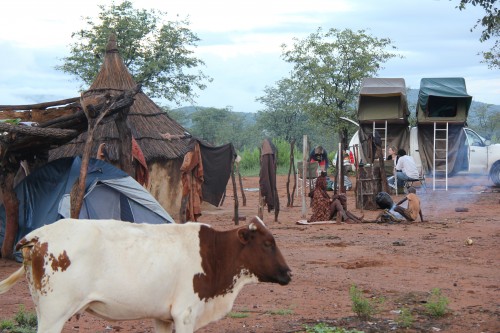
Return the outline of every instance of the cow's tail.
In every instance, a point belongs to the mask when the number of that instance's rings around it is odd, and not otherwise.
[[[25,266],[23,264],[19,269],[4,280],[0,282],[0,294],[2,294],[6,292],[11,289],[14,285],[24,274],[25,270]]]

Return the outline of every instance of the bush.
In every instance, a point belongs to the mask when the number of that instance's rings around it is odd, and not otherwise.
[[[413,323],[414,319],[412,315],[410,310],[407,308],[402,308],[400,313],[396,321],[398,324],[400,326],[404,328],[410,328]]]
[[[35,333],[37,330],[37,318],[35,313],[29,313],[25,311],[25,306],[21,305],[13,320],[4,320],[0,322],[0,331],[4,331],[11,333]]]
[[[449,301],[446,297],[442,296],[440,288],[433,288],[425,306],[429,315],[433,317],[441,317],[445,315],[449,311],[448,307]]]
[[[241,157],[240,168],[240,173],[244,176],[258,176],[260,169],[260,147],[258,148],[246,149],[237,153]],[[290,143],[280,139],[273,139],[272,141],[275,146],[277,150],[276,160],[277,164],[277,174],[284,174],[288,173],[289,168],[290,164]],[[302,153],[295,149],[294,151],[295,161],[302,160]]]
[[[327,324],[323,323],[319,323],[312,327],[311,327],[307,325],[305,327],[306,333],[364,333],[363,331],[359,331],[354,329],[353,330],[349,330],[347,329],[328,326]]]
[[[378,312],[377,303],[383,302],[383,299],[378,299],[370,300],[362,295],[362,291],[358,289],[356,285],[352,285],[350,289],[349,293],[352,303],[352,310],[359,318],[363,320],[367,320],[371,318],[375,314]]]

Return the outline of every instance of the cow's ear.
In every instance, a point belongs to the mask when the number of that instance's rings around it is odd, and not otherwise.
[[[237,233],[239,241],[243,244],[247,244],[249,242],[250,238],[250,230],[247,228],[240,228]]]

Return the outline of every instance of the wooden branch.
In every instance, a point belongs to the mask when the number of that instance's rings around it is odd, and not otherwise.
[[[23,110],[42,109],[49,108],[47,107],[69,104],[79,100],[79,97],[75,97],[73,98],[72,98],[61,100],[41,103],[28,105],[0,105],[0,111],[19,110]]]
[[[32,136],[46,137],[57,138],[63,138],[76,135],[77,131],[70,129],[43,128],[30,126],[18,125],[14,125],[6,123],[0,123],[0,132],[4,131],[5,132],[15,133],[19,133]]]
[[[81,104],[83,108],[83,112],[87,115],[88,125],[88,133],[83,152],[79,178],[74,183],[70,196],[71,208],[71,217],[78,219],[83,202],[88,165],[90,157],[90,153],[94,134],[96,128],[102,119],[114,112],[131,106],[134,101],[134,97],[140,90],[140,84],[134,90],[126,91],[109,99],[107,98],[105,102],[95,107],[85,104],[83,94],[82,97]]]

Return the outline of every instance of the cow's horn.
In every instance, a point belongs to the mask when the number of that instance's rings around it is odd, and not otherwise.
[[[257,227],[254,223],[250,223],[248,228],[250,229],[248,230],[255,231],[257,230]]]

